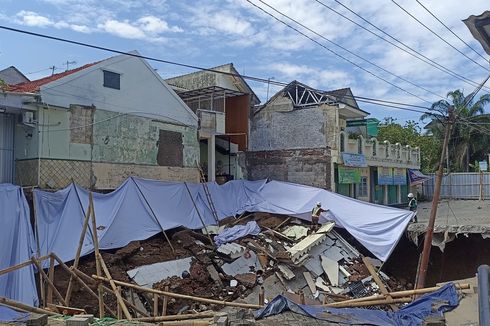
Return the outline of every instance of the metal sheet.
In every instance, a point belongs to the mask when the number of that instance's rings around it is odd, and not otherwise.
[[[490,199],[490,173],[482,173],[481,176],[479,172],[469,172],[467,173],[451,173],[443,177],[441,188],[441,198],[452,199],[479,199],[480,195],[480,189],[482,186],[482,194],[484,199]],[[432,178],[423,184],[423,193],[428,198],[433,198],[435,179],[433,174],[430,174]]]
[[[0,183],[13,183],[14,159],[13,151],[14,141],[14,116],[8,114],[0,113]]]

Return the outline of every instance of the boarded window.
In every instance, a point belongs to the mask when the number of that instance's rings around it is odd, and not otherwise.
[[[103,86],[106,87],[120,90],[120,74],[104,70],[103,71]]]
[[[171,131],[165,130],[160,130],[159,133],[157,160],[158,165],[163,166],[168,166],[183,167],[183,149],[182,134],[178,132]]]
[[[92,144],[93,118],[94,108],[90,107],[75,105],[70,105],[70,143],[88,144]]]

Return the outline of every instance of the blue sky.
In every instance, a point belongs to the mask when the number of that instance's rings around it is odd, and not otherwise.
[[[126,51],[137,50],[144,55],[205,67],[211,67],[230,62],[243,74],[287,82],[295,79],[317,88],[327,90],[350,87],[355,95],[427,106],[440,99],[450,90],[462,89],[469,94],[475,88],[458,79],[445,74],[359,28],[314,0],[263,0],[269,5],[297,20],[324,38],[296,26],[312,38],[371,72],[405,90],[398,89],[330,53],[329,51],[268,16],[244,0],[145,0],[0,0],[0,24]],[[389,0],[338,0],[390,34],[431,59],[468,79],[480,83],[489,72],[472,62],[425,29]],[[0,30],[0,69],[13,64],[33,80],[50,74],[48,67],[55,65],[60,73],[66,68],[65,61],[76,61],[71,68],[108,57],[113,54],[100,51]],[[420,1],[455,32],[486,58],[481,46],[475,41],[461,20],[472,14],[477,15],[488,9],[488,0],[469,0],[462,5],[459,0],[433,1]],[[465,54],[485,67],[490,67],[488,63],[457,39],[424,10],[417,2],[410,0],[396,1]],[[399,120],[418,119],[420,114],[360,103],[361,107],[377,118],[392,116]],[[190,72],[191,70],[174,66],[150,62],[164,78]],[[338,43],[352,52],[409,81],[403,81],[328,43],[325,38]],[[365,26],[370,27],[333,0],[321,0],[327,5]],[[250,83],[263,102],[267,99],[267,84]],[[249,0],[257,5],[281,17],[258,0]],[[270,94],[279,89],[271,85]]]

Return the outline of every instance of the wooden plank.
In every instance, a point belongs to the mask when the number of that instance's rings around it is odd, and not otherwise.
[[[313,295],[315,294],[317,290],[316,287],[315,282],[312,277],[310,273],[311,272],[305,271],[307,272],[303,272],[303,275],[308,285],[310,290]]]
[[[166,316],[167,314],[168,300],[168,296],[163,296],[162,314],[162,316]],[[165,286],[165,292],[168,292],[169,290],[169,285]]]
[[[55,295],[60,302],[64,305],[66,305],[64,299],[56,288],[53,282],[51,281],[42,268],[42,267],[38,261],[33,257],[31,257],[32,262],[36,265],[37,268],[39,273],[39,277],[42,278],[47,281],[49,287],[50,286],[51,287]]]
[[[93,201],[92,198],[89,202],[89,206],[86,212],[85,217],[83,223],[82,230],[80,235],[76,254],[73,265],[74,268],[77,269],[79,264],[79,261],[83,245],[84,239],[85,239],[90,217],[92,210]],[[69,305],[69,304],[71,297],[72,289],[72,285],[73,279],[71,274],[70,277],[65,298],[65,302]]]
[[[158,316],[159,304],[158,306],[159,301],[159,297],[157,293],[156,295],[154,292],[153,297],[153,316],[156,317]]]
[[[50,257],[50,265],[48,275],[49,280],[52,282],[54,282],[54,257]],[[47,304],[52,304],[53,302],[53,292],[52,288],[48,286],[47,293],[47,298],[46,300]],[[66,303],[66,298],[65,301]]]
[[[377,273],[369,258],[367,257],[363,257],[362,260],[372,277],[375,282],[378,286],[382,294],[385,295],[387,300],[393,300],[393,299],[389,293],[389,292],[385,285]],[[398,310],[397,306],[393,304],[390,304],[391,309],[394,311]]]

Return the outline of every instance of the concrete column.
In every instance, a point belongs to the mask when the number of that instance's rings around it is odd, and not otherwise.
[[[213,133],[208,139],[208,181],[211,182],[215,181],[216,171],[216,165],[215,144],[215,136]]]

